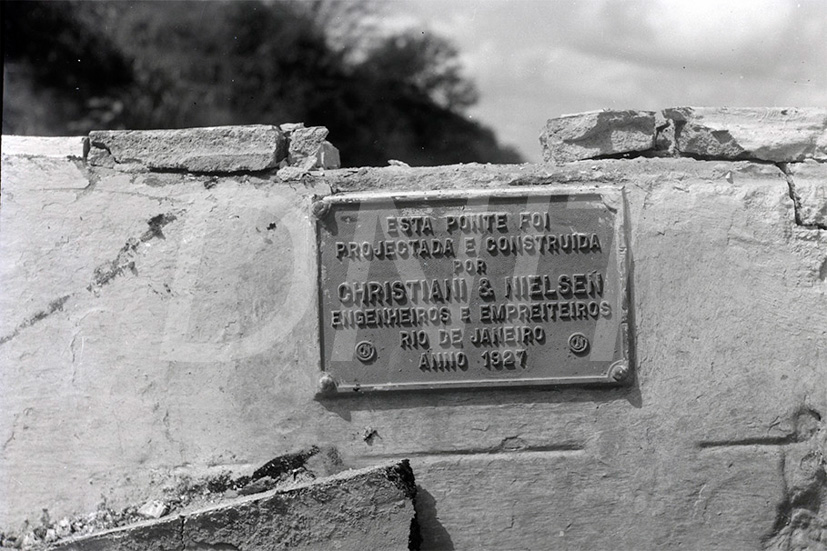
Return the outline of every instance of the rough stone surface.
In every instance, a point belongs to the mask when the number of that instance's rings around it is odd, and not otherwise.
[[[799,162],[810,159],[820,161],[827,160],[827,108],[734,108],[712,107],[676,107],[655,113],[630,111],[600,111],[564,116],[549,120],[540,140],[543,147],[545,160],[559,163],[598,158],[636,152],[650,157],[663,156],[683,156],[709,160],[749,160],[775,162]]]
[[[664,110],[664,116],[676,124],[676,145],[679,152],[683,154],[711,158],[740,159],[745,158],[776,162],[793,162],[808,159],[827,160],[827,109],[813,108],[802,109],[792,108],[740,108],[706,107],[682,107]]]
[[[779,516],[784,522],[779,523],[774,534],[767,541],[767,549],[781,551],[799,550],[804,551],[827,551],[827,516],[823,513],[827,505],[827,427],[823,422],[819,413],[809,410],[803,410],[798,412],[796,440],[786,449],[783,463],[787,500],[780,505]]]
[[[90,551],[119,549],[141,551],[156,549],[167,551],[202,549],[229,549],[241,551],[296,549],[307,550],[407,550],[411,534],[414,511],[413,501],[416,491],[413,474],[407,461],[398,463],[345,472],[283,491],[274,491],[238,499],[206,509],[180,515],[166,520],[130,526],[64,542],[52,547],[51,551]]]
[[[544,160],[558,163],[644,151],[653,149],[655,138],[655,113],[643,111],[617,111],[605,110],[564,116],[559,118],[549,119],[540,139],[544,153]]]
[[[156,170],[173,170],[212,173],[229,173],[243,171],[259,171],[275,168],[286,155],[286,140],[281,130],[276,126],[252,125],[181,129],[177,130],[123,131],[94,131],[89,133],[90,147],[88,160],[91,165],[111,168],[117,165]]]
[[[827,164],[808,161],[803,163],[790,163],[786,168],[789,174],[791,189],[799,222],[804,225],[819,227],[827,230]]]
[[[335,444],[346,464],[364,466],[408,457],[417,476],[416,510],[425,549],[785,549],[822,538],[825,519],[823,463],[827,392],[827,231],[797,222],[787,174],[775,164],[682,158],[634,158],[537,165],[494,166],[474,164],[433,168],[394,167],[333,170],[284,183],[275,175],[198,176],[149,172],[128,174],[66,158],[3,155],[0,209],[0,361],[4,378],[0,390],[0,531],[19,530],[25,519],[35,523],[46,507],[54,519],[96,509],[102,495],[113,509],[154,499],[174,477],[223,470],[250,472],[277,455],[316,443]],[[336,399],[315,399],[319,376],[315,243],[310,208],[314,197],[334,192],[478,189],[551,184],[624,186],[630,239],[635,381],[627,388],[555,388],[360,395]],[[797,188],[809,162],[786,166]]]
[[[143,505],[138,509],[137,514],[148,519],[158,519],[165,515],[168,511],[168,505],[162,501],[158,500],[151,500]]]
[[[325,139],[329,132],[326,127],[294,127],[289,134],[289,144],[288,165],[303,171],[318,169],[336,169],[340,167],[340,159],[338,150]]]
[[[82,537],[61,542],[48,549],[56,551],[183,551],[184,547],[181,543],[182,518],[178,517],[171,517],[160,521],[149,521],[123,529],[112,530],[89,536]]]

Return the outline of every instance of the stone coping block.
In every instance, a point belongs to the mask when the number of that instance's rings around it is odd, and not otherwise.
[[[550,119],[540,137],[546,162],[560,163],[633,154],[650,157],[665,156],[688,157],[705,160],[747,160],[782,163],[808,160],[827,161],[827,108],[738,108],[716,107],[674,107],[659,112],[639,111],[596,111]]]
[[[250,125],[161,130],[133,131],[93,131],[89,133],[88,151],[86,157],[91,165],[122,168],[200,172],[205,173],[230,173],[244,171],[257,171],[278,168],[279,164],[287,155],[287,142],[284,134],[278,126],[262,125]]]
[[[559,118],[549,119],[543,132],[540,137],[545,161],[561,163],[649,150],[654,148],[656,132],[654,112],[626,110],[622,111],[603,110],[563,116]]]
[[[677,148],[680,154],[728,159],[746,159],[776,162],[798,162],[806,159],[827,160],[827,108],[738,108],[716,107],[680,107],[663,110],[663,117],[675,123]]]
[[[285,165],[296,169],[301,172],[305,172],[317,169],[337,169],[341,166],[339,150],[326,140],[329,132],[327,128],[319,126],[305,127],[302,123],[282,124],[281,128],[285,133],[289,142],[287,159]]]
[[[229,549],[241,551],[296,549],[321,551],[331,549],[359,551],[370,549],[395,550],[409,550],[409,540],[418,541],[418,533],[412,534],[414,514],[413,498],[416,492],[413,473],[406,459],[400,462],[344,472],[287,489],[277,490],[240,498],[215,506],[154,521],[150,521],[64,541],[50,547],[50,551],[102,551],[106,550],[145,551],[153,550],[178,551],[197,549]]]

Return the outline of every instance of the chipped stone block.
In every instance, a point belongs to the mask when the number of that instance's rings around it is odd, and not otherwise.
[[[329,132],[326,127],[292,127],[289,137],[289,149],[288,160],[289,166],[298,168],[305,171],[321,168],[326,169],[335,169],[340,167],[340,159],[338,150],[329,142],[325,139]]]
[[[808,159],[827,160],[827,108],[750,108],[680,107],[663,110],[663,116],[676,124],[676,146],[681,154],[716,159],[754,159],[775,162],[793,162]]]
[[[324,141],[320,152],[319,161],[321,168],[328,169],[338,169],[341,165],[340,154],[338,149],[331,143],[327,141]]]
[[[305,128],[304,123],[300,122],[296,123],[284,123],[278,126],[285,134],[288,138],[292,132],[297,129]]]
[[[674,121],[665,118],[662,112],[655,113],[656,134],[655,141],[655,150],[657,154],[674,157],[679,156],[675,146],[675,125]]]
[[[108,168],[115,168],[116,161],[111,153],[108,149],[102,147],[90,145],[88,150],[85,156],[88,163],[93,166],[98,166]],[[135,163],[124,163],[125,166],[133,167],[139,170],[141,169],[146,170],[146,168],[139,164]]]
[[[793,192],[798,222],[805,226],[814,226],[827,229],[827,165],[812,161],[807,161],[802,163],[790,163],[787,167],[793,182]]]
[[[561,163],[627,153],[647,151],[654,148],[655,134],[655,113],[646,111],[614,111],[604,110],[564,116],[548,120],[546,127],[540,138],[543,149],[545,161]]]
[[[286,167],[281,168],[277,173],[278,178],[282,181],[288,182],[286,181],[300,180],[304,177],[308,176],[309,172],[305,170],[299,168],[288,166],[284,166]]]
[[[413,498],[416,492],[413,473],[407,461],[398,463],[348,471],[290,488],[240,498],[215,506],[162,520],[138,524],[64,542],[52,547],[51,551],[95,551],[107,549],[131,550],[235,549],[240,551],[293,549],[320,550],[332,549],[362,551],[366,549],[407,550],[414,516]]]
[[[195,172],[228,173],[243,171],[257,171],[275,168],[286,155],[286,139],[279,127],[263,125],[250,125],[182,129],[176,130],[122,131],[94,131],[89,133],[90,145],[88,162],[95,166],[112,166],[125,165],[131,168],[138,166],[153,170],[178,170]]]

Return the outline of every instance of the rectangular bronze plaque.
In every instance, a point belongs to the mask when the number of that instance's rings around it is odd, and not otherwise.
[[[591,383],[617,384],[628,378],[628,307],[623,191],[613,187],[542,188],[400,194],[355,194],[327,197],[314,205],[318,234],[322,392]]]

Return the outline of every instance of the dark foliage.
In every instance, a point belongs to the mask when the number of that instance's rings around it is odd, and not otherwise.
[[[239,124],[300,122],[327,127],[347,166],[384,165],[388,159],[398,159],[417,166],[463,162],[520,162],[514,149],[500,146],[492,132],[462,115],[478,99],[474,85],[462,76],[454,47],[448,41],[428,33],[403,34],[371,40],[333,39],[332,21],[342,26],[342,13],[330,18],[331,4],[321,0],[309,3],[241,1],[231,2],[126,2],[34,1],[3,1],[4,82],[4,133],[42,134],[47,135],[85,133],[92,129],[169,128]],[[364,16],[366,4],[351,17]],[[360,32],[352,23],[350,33]]]

